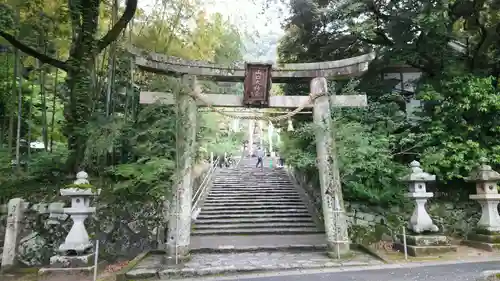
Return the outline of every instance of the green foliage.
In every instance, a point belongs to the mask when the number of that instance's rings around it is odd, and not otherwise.
[[[368,203],[381,205],[400,204],[405,187],[397,180],[408,169],[394,160],[398,148],[395,144],[400,140],[389,133],[401,128],[403,121],[400,111],[390,103],[382,104],[377,102],[369,103],[368,109],[343,109],[333,113],[332,118],[335,128],[335,136],[345,200],[362,200]],[[306,171],[314,181],[318,179],[316,163],[315,134],[316,129],[312,123],[307,122],[299,124],[293,133],[288,133],[283,140],[284,145],[281,151],[288,163],[299,169]],[[339,93],[344,94],[358,94],[355,89],[356,82],[339,85]]]
[[[495,168],[499,168],[498,119],[499,94],[496,86],[499,73],[499,47],[496,33],[491,31],[500,25],[497,5],[490,2],[473,2],[462,0],[449,2],[441,1],[435,2],[423,1],[384,3],[372,0],[335,2],[312,0],[308,1],[291,1],[290,6],[291,15],[285,22],[286,33],[279,46],[280,62],[291,62],[328,61],[347,58],[376,50],[379,56],[372,62],[368,71],[361,79],[360,83],[344,93],[365,92],[368,97],[368,107],[361,109],[335,109],[339,160],[342,165],[341,174],[346,195],[355,200],[361,199],[374,203],[394,202],[404,188],[396,179],[411,160],[419,160],[426,171],[436,174],[438,178],[437,190],[448,192],[447,199],[468,189],[462,179],[477,165],[480,157],[486,157]],[[385,67],[390,64],[413,66],[424,75],[416,85],[415,98],[422,100],[423,108],[416,118],[408,118],[404,111],[410,93],[392,92],[398,81],[385,81],[381,78]],[[299,129],[291,137],[285,138],[285,149],[291,161],[299,168],[315,173],[313,138],[308,133],[314,128]],[[285,85],[284,90],[286,94],[308,93],[308,84]],[[342,82],[331,89],[339,94],[350,84]],[[305,117],[295,117],[295,122],[311,122]]]
[[[425,103],[421,113],[422,118],[419,128],[425,139],[422,161],[426,168],[435,173],[442,179],[447,180],[460,179],[467,175],[473,168],[479,164],[479,159],[484,157],[492,164],[496,165],[500,164],[500,143],[498,139],[500,120],[500,97],[491,85],[491,78],[480,78],[468,75],[450,77],[432,84],[423,85],[418,97]]]
[[[66,175],[65,164],[67,156],[67,151],[64,146],[55,145],[52,152],[41,151],[32,154],[30,158],[26,163],[25,171],[18,171],[11,161],[10,152],[6,150],[0,150],[0,186],[2,187],[0,195],[0,201],[6,202],[8,200],[15,197],[25,198],[27,200],[49,200],[58,195],[59,189],[64,187],[67,182]]]
[[[168,55],[224,63],[230,63],[241,58],[241,39],[238,29],[217,14],[208,18],[195,3],[183,0],[161,3],[166,6],[146,16],[141,10],[136,15],[137,22],[124,36],[97,55],[88,53],[95,45],[95,40],[107,32],[111,25],[112,12],[106,5],[100,5],[99,26],[94,30],[85,30],[76,42],[72,33],[78,21],[70,22],[69,11],[80,7],[68,7],[68,3],[52,0],[45,3],[29,1],[21,5],[20,39],[26,44],[55,58],[71,55],[68,64],[80,67],[73,71],[58,71],[46,64],[42,66],[30,57],[23,57],[24,68],[36,68],[23,81],[23,105],[21,115],[21,138],[27,142],[46,139],[55,145],[46,151],[39,152],[25,146],[21,147],[23,168],[19,170],[12,166],[17,116],[17,98],[14,89],[13,53],[0,53],[0,141],[2,157],[0,165],[0,197],[5,200],[18,196],[40,200],[49,195],[57,195],[57,188],[64,187],[75,178],[70,174],[75,167],[67,166],[79,163],[67,158],[78,157],[82,168],[91,175],[91,184],[102,189],[103,197],[116,202],[127,200],[154,202],[169,195],[174,179],[176,148],[176,116],[174,108],[158,104],[145,106],[139,105],[139,87],[143,90],[177,93],[185,90],[177,78],[131,70],[132,59],[125,48],[130,44]],[[200,161],[211,152],[233,151],[241,145],[242,134],[221,132],[219,125],[229,121],[215,114],[200,114],[198,119],[197,152],[193,159]],[[220,93],[242,92],[241,85],[221,85],[211,82],[204,82],[204,87]],[[13,25],[13,11],[10,4],[0,14],[0,21]],[[194,26],[185,24],[197,14]],[[84,13],[92,12],[97,7],[89,7]],[[96,21],[84,24],[90,28]],[[81,50],[70,54],[71,43],[73,50]],[[93,15],[85,18],[92,20]]]
[[[401,201],[405,186],[400,182],[398,178],[408,171],[400,164],[393,161],[392,140],[379,132],[370,132],[370,127],[357,122],[348,122],[342,123],[337,121],[337,130],[339,163],[341,164],[342,180],[345,192],[345,197],[355,200],[362,200],[372,204],[397,204]]]

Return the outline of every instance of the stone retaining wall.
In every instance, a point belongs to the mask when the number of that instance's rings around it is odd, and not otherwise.
[[[7,217],[7,206],[3,204],[4,205],[0,205],[0,248],[2,248],[5,234],[6,221]]]
[[[346,213],[351,230],[350,235],[352,239],[358,242],[363,242],[359,240],[378,240],[386,236],[394,237],[395,233],[401,233],[403,227],[409,219],[414,209],[414,202],[404,202],[399,206],[394,206],[389,208],[385,208],[380,206],[367,205],[367,203],[344,201]],[[431,198],[427,204],[427,209],[434,221],[446,235],[458,237],[462,237],[472,229],[477,223],[481,214],[480,205],[475,201],[452,202]],[[318,211],[316,212],[322,215],[320,187],[312,184],[305,175],[295,170],[291,172],[296,183],[305,190],[310,199],[310,204]]]
[[[109,260],[124,258],[132,258],[144,251],[157,248],[165,226],[163,210],[168,211],[163,208],[160,203],[134,202],[96,202],[92,203],[97,209],[97,213],[87,220],[88,226],[87,230],[92,239],[98,239],[100,243],[100,257]],[[49,204],[40,203],[31,205],[25,212],[19,249],[18,260],[23,264],[30,266],[36,266],[48,263],[50,257],[55,253],[55,249],[62,243],[72,223],[70,218],[64,214],[57,216],[52,215],[53,219],[49,219],[49,209],[57,209],[62,213],[62,207],[69,202],[60,202],[60,204],[52,203],[49,208]],[[194,180],[193,189],[197,189],[210,166],[205,163],[196,167],[193,172]],[[6,205],[0,205],[0,248],[2,248],[5,235],[6,217]]]

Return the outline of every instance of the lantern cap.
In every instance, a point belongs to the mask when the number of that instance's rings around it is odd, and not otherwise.
[[[475,182],[496,181],[500,181],[500,174],[497,172],[493,170],[491,166],[486,164],[487,163],[487,159],[483,157],[479,160],[481,164],[474,169],[470,174],[469,177],[464,178],[466,181]]]
[[[409,182],[423,182],[434,181],[436,180],[436,176],[423,171],[421,167],[421,165],[418,161],[414,160],[409,164],[410,170],[410,174],[407,175],[401,178],[402,181]]]

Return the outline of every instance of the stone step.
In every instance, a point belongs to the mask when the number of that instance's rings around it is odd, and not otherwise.
[[[246,213],[226,214],[222,214],[219,212],[211,214],[201,212],[196,219],[198,220],[217,219],[215,220],[224,219],[252,219],[250,220],[257,219],[278,219],[283,218],[290,219],[294,219],[311,218],[311,215],[306,211],[302,211],[294,213],[275,213],[277,212],[271,213],[252,213],[244,212]]]
[[[240,189],[236,190],[229,188],[225,188],[223,189],[220,188],[216,189],[211,189],[209,195],[216,194],[221,194],[229,196],[231,195],[246,194],[250,193],[251,194],[255,194],[268,195],[272,194],[279,195],[299,195],[298,191],[294,190],[282,190],[262,189],[262,190],[250,188],[246,189]]]
[[[299,228],[293,227],[288,227],[286,228],[259,228],[237,229],[213,229],[193,230],[192,233],[194,235],[246,235],[269,234],[308,234],[321,233],[321,231],[314,227]]]
[[[287,174],[269,174],[263,173],[265,174],[258,172],[256,173],[252,171],[243,171],[240,173],[235,173],[235,171],[231,171],[233,172],[223,173],[219,173],[215,174],[215,176],[220,177],[225,177],[231,179],[259,177],[259,178],[272,179],[286,180],[290,180],[290,179]]]
[[[260,198],[264,197],[269,198],[274,198],[283,196],[283,198],[295,197],[298,196],[298,193],[286,192],[271,193],[271,192],[267,193],[251,192],[239,192],[241,193],[233,192],[212,192],[208,195],[211,197],[222,197],[226,198],[235,197],[241,198],[244,197],[249,198],[247,197]]]
[[[300,203],[302,202],[300,198],[299,197],[291,198],[283,198],[277,197],[271,198],[267,197],[255,198],[250,198],[230,199],[218,197],[217,198],[209,197],[208,197],[205,201],[205,203],[209,203],[228,204],[236,204],[250,202],[287,202]]]
[[[253,180],[256,183],[264,183],[285,184],[290,184],[291,182],[290,180],[278,179],[266,179],[255,177],[256,178],[250,177],[251,178],[243,177],[239,177],[236,179],[231,179],[225,178],[215,177],[213,182],[218,182],[220,179],[220,182],[224,182],[232,184],[235,184],[242,183]]]
[[[279,193],[273,193],[269,192],[269,193],[248,192],[241,193],[229,192],[218,192],[216,193],[210,193],[210,195],[208,196],[215,197],[223,197],[225,198],[236,197],[240,198],[245,197],[257,197],[259,198],[266,197],[270,198],[284,196],[284,197],[289,196],[289,197],[293,196],[297,196],[297,193],[288,192],[288,193],[283,192]]]
[[[325,252],[327,248],[327,244],[313,245],[297,244],[292,245],[286,245],[268,246],[264,245],[242,246],[225,246],[201,248],[192,249],[190,252],[193,253],[204,253],[208,254],[221,253],[249,253],[254,252],[258,253],[267,252],[280,252],[293,253],[316,252]],[[202,238],[209,237],[209,235],[201,236]]]
[[[244,180],[244,181],[232,183],[224,181],[212,181],[213,185],[216,186],[248,186],[267,187],[284,186],[289,187],[289,186],[293,187],[294,185],[293,184],[289,182],[277,183],[273,183],[265,182],[260,180],[256,182],[255,180]]]
[[[280,185],[266,184],[258,184],[247,182],[249,183],[233,184],[221,183],[217,184],[217,183],[212,184],[212,187],[233,188],[256,188],[285,189],[295,189],[295,187],[294,186],[290,184],[286,185],[284,184]]]
[[[222,252],[236,252],[240,251],[247,252],[251,252],[255,251],[260,252],[274,252],[282,250],[289,252],[298,251],[302,252],[315,249],[324,251],[326,248],[326,237],[324,233],[282,235],[278,234],[241,236],[223,235],[213,235],[193,236],[191,240],[191,248],[194,253],[207,251],[207,253]]]
[[[303,227],[306,228],[310,227],[314,228],[317,226],[312,222],[299,222],[295,223],[285,222],[283,223],[245,223],[223,224],[195,224],[195,230],[214,229],[237,229],[260,228],[284,228],[295,227],[299,228]]]
[[[300,200],[301,198],[298,193],[295,194],[291,192],[287,194],[271,195],[267,193],[259,193],[252,195],[245,194],[241,195],[237,194],[209,194],[206,199],[208,200],[221,201],[233,201],[237,202],[244,201],[256,201],[263,200],[267,201],[274,200],[280,201],[289,200]]]
[[[195,224],[197,225],[208,224],[215,224],[219,223],[223,224],[234,223],[246,223],[257,222],[255,223],[264,222],[270,223],[289,222],[312,222],[312,216],[304,217],[254,217],[232,218],[227,218],[221,219],[222,218],[213,219],[200,218],[199,215]]]
[[[206,210],[223,210],[227,211],[240,210],[265,210],[269,212],[272,212],[272,210],[279,209],[306,209],[305,205],[299,204],[286,204],[282,205],[266,205],[244,206],[203,206],[201,211]]]
[[[299,206],[303,205],[301,201],[292,201],[286,200],[288,201],[257,201],[235,202],[228,203],[214,202],[207,202],[202,206],[205,207],[220,206],[224,206],[241,207],[246,206],[250,207],[255,206],[273,206],[273,205],[277,206],[288,205]]]
[[[247,178],[255,178],[271,180],[281,180],[288,181],[291,179],[285,174],[267,174],[257,173],[250,171],[243,171],[240,173],[234,173],[234,170],[232,173],[216,174],[214,175],[217,177],[231,179],[238,180],[236,179]]]
[[[293,187],[287,187],[283,186],[279,187],[265,186],[256,186],[252,185],[240,186],[224,186],[218,185],[220,186],[212,186],[211,190],[220,191],[250,191],[269,192],[276,191],[281,192],[285,191],[292,192],[297,192],[297,190]]]
[[[247,185],[266,186],[293,186],[292,182],[287,181],[279,182],[271,182],[260,179],[243,179],[238,181],[233,182],[225,180],[216,180],[212,181],[214,185]]]
[[[231,201],[253,200],[260,200],[264,199],[275,200],[299,200],[302,198],[298,195],[278,195],[272,196],[265,194],[258,194],[254,195],[236,195],[222,196],[208,195],[206,200],[208,201],[210,200]]]
[[[212,186],[217,187],[251,187],[264,188],[262,187],[271,188],[295,188],[293,184],[287,183],[278,183],[280,184],[274,183],[263,183],[265,182],[257,183],[248,181],[248,182],[235,183],[219,182],[213,182]]]
[[[216,176],[218,176],[230,178],[236,178],[239,176],[247,178],[250,177],[263,177],[271,179],[289,179],[288,175],[285,173],[274,173],[266,172],[262,173],[262,171],[257,171],[247,170],[241,169],[240,171],[236,170],[231,171],[227,171],[216,173]]]
[[[212,179],[217,180],[232,182],[236,183],[241,182],[247,180],[251,180],[259,182],[275,182],[288,183],[292,182],[288,176],[285,177],[277,176],[255,175],[248,174],[245,174],[241,175],[232,176],[220,175],[215,175]]]
[[[210,209],[202,208],[199,217],[205,215],[209,215],[218,214],[225,215],[232,214],[230,215],[241,214],[284,214],[290,216],[297,214],[308,214],[308,210],[304,207],[299,208],[277,209],[271,211],[268,209],[244,209],[242,208],[227,210],[219,208],[212,208]]]
[[[289,190],[279,189],[267,189],[261,188],[263,189],[253,188],[232,189],[230,188],[214,188],[210,190],[211,195],[213,193],[258,193],[263,194],[263,193],[267,194],[272,193],[280,194],[287,193],[298,194],[298,191],[290,189]]]

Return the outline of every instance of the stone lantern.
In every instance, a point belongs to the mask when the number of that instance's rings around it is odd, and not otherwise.
[[[60,255],[53,256],[50,260],[51,268],[43,268],[40,270],[42,273],[47,272],[67,271],[68,269],[83,270],[91,269],[93,264],[94,256],[93,249],[93,245],[90,241],[89,236],[84,223],[87,217],[96,211],[96,207],[90,207],[90,202],[92,198],[100,194],[100,189],[94,190],[82,187],[83,188],[73,187],[60,190],[60,195],[71,198],[71,207],[63,209],[65,214],[69,215],[73,222],[72,226],[66,237],[64,243],[59,248]],[[74,186],[83,185],[89,185],[88,176],[86,172],[82,171],[77,174]]]
[[[443,253],[451,251],[456,251],[456,247],[450,245],[449,239],[446,236],[438,234],[439,230],[438,226],[433,223],[432,219],[426,210],[425,205],[428,199],[433,197],[433,193],[426,190],[426,186],[427,182],[432,182],[436,180],[436,176],[423,171],[418,161],[412,161],[410,164],[410,173],[401,179],[408,184],[408,191],[404,196],[415,200],[415,208],[408,224],[409,233],[404,238],[402,234],[399,235],[399,241],[393,246],[398,250],[404,250],[403,240],[406,238],[408,254],[412,256],[424,256],[439,253]]]
[[[490,251],[500,248],[500,243],[494,243],[500,240],[500,216],[497,208],[500,201],[497,184],[500,180],[500,174],[492,169],[492,167],[486,164],[486,159],[481,159],[482,164],[478,166],[475,170],[471,172],[470,176],[466,178],[467,181],[476,183],[476,193],[469,196],[470,199],[478,201],[481,206],[481,216],[476,229],[473,233],[468,233],[467,240],[463,242],[470,246],[479,248]]]
[[[91,198],[99,194],[100,190],[95,192],[90,189],[69,188],[67,189],[61,189],[59,194],[71,198],[71,207],[67,208],[64,208],[64,213],[68,214],[74,222],[63,244],[59,247],[59,251],[63,253],[68,252],[75,252],[79,254],[83,254],[93,247],[92,243],[90,243],[89,237],[84,222],[87,217],[96,211],[95,207],[90,207],[90,202]],[[88,175],[84,171],[77,173],[77,179],[74,184],[89,184],[87,179]]]
[[[402,178],[402,180],[408,183],[409,192],[404,196],[415,200],[415,208],[409,222],[409,228],[416,233],[421,233],[425,231],[436,232],[440,230],[433,222],[430,216],[425,209],[425,205],[428,199],[433,197],[433,192],[426,192],[426,183],[431,182],[436,180],[436,176],[423,171],[420,167],[420,163],[417,161],[412,161],[410,164],[411,173],[408,175]]]

